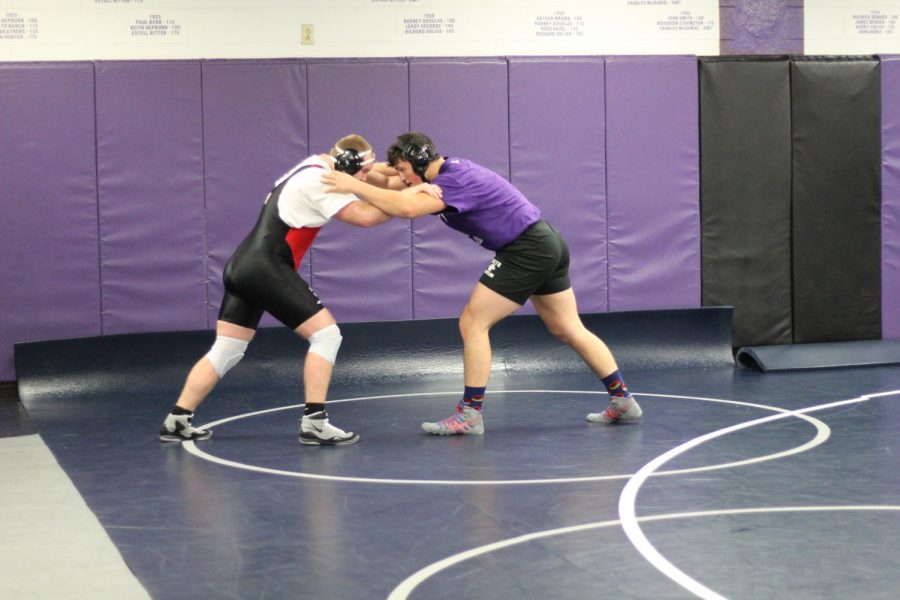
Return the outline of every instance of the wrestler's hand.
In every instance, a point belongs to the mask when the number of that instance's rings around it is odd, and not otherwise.
[[[337,171],[328,171],[322,175],[320,179],[321,183],[325,184],[325,191],[329,193],[337,193],[352,194],[356,189],[356,185],[363,183],[354,177],[345,173]]]
[[[409,194],[425,193],[437,199],[442,199],[442,191],[440,187],[434,184],[422,183],[407,188],[400,193]]]

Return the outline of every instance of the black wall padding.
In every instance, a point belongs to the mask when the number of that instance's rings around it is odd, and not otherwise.
[[[701,146],[702,302],[704,306],[730,305],[734,307],[734,346],[790,343],[792,338],[791,275],[791,141],[790,64],[787,57],[705,58],[699,61]]]
[[[880,82],[879,63],[871,58],[828,58],[806,57],[792,60],[793,216],[793,238],[794,342],[813,342],[876,339],[881,338],[880,215]]]

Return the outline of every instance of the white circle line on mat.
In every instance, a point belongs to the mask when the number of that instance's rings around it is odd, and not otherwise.
[[[616,519],[530,533],[489,544],[461,552],[431,564],[417,571],[398,584],[386,600],[405,600],[414,589],[429,578],[442,571],[472,558],[521,544],[541,539],[559,536],[619,525],[621,521]],[[638,522],[646,522],[693,518],[769,513],[809,512],[862,511],[900,511],[900,505],[868,505],[846,506],[800,506],[729,509],[674,513],[637,517]]]
[[[405,485],[532,485],[595,482],[630,478],[634,474],[620,474],[559,478],[490,480],[464,480],[410,479],[363,477],[328,475],[268,468],[217,457],[203,450],[193,441],[186,441],[181,443],[186,451],[200,458],[223,466],[273,475],[329,481]],[[805,443],[794,448],[775,453],[733,462],[683,469],[655,472],[654,476],[675,475],[730,468],[777,459],[807,451],[825,442],[830,435],[830,428],[820,420],[797,414],[798,418],[808,421],[816,428],[816,435]],[[777,407],[748,402],[693,396],[647,393],[633,393],[637,396],[675,398],[743,406],[776,412],[776,416],[793,415],[791,411]],[[445,391],[356,397],[329,401],[328,404],[332,404],[379,399],[455,395],[458,391]],[[302,403],[232,416],[209,423],[206,427],[214,427],[237,420],[302,407]],[[574,390],[496,390],[492,394],[551,393],[605,395],[607,392]]]
[[[657,457],[643,466],[626,484],[619,498],[618,511],[622,527],[634,547],[654,567],[686,590],[705,600],[724,600],[723,596],[683,572],[661,554],[650,542],[641,529],[636,512],[636,504],[637,494],[643,484],[659,467],[676,457],[710,440],[752,427],[791,417],[799,417],[808,413],[869,401],[874,398],[896,395],[900,394],[900,389],[860,396],[855,398],[811,406],[749,421],[714,431],[686,442]]]

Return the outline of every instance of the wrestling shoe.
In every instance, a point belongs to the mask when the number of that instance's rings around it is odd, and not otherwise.
[[[360,439],[359,435],[353,432],[346,432],[341,429],[330,424],[326,411],[321,411],[308,415],[304,415],[301,421],[299,440],[302,445],[344,445],[356,443]]]
[[[436,435],[459,435],[463,434],[480,435],[484,434],[484,429],[481,412],[461,402],[457,406],[456,411],[453,415],[436,422],[428,422],[422,423],[422,428],[427,432]]]
[[[642,411],[640,407],[633,397],[629,397],[625,403],[615,403],[611,401],[608,407],[603,412],[597,413],[589,413],[586,417],[587,421],[607,424],[636,422],[641,420],[642,415]]]
[[[193,427],[191,423],[193,415],[179,415],[169,414],[166,418],[160,430],[160,440],[166,442],[194,441],[205,440],[212,436],[212,431],[203,428]]]

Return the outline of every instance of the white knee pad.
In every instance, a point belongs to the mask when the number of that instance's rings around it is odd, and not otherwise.
[[[308,340],[310,344],[309,352],[315,353],[321,356],[334,365],[338,351],[342,341],[339,327],[335,324],[331,325],[317,331],[309,336]]]
[[[247,341],[225,336],[218,336],[206,357],[212,364],[220,379],[243,358],[245,351],[249,344]]]

